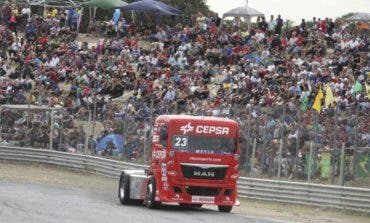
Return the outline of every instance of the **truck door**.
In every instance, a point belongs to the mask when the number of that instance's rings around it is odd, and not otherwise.
[[[158,127],[156,128],[158,132],[156,134],[160,137],[157,137],[157,140],[153,140],[153,142],[151,148],[151,154],[150,163],[151,169],[154,173],[156,170],[160,170],[162,161],[165,161],[167,154],[168,133],[168,126],[163,124],[162,125],[158,125]]]

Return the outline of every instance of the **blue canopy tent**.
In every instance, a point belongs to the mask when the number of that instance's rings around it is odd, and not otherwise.
[[[179,10],[173,7],[159,1],[153,0],[140,0],[135,2],[125,5],[127,6],[122,7],[123,9],[128,11],[132,11],[149,12],[157,14],[172,15],[183,15],[182,11]]]
[[[109,134],[99,141],[96,148],[97,151],[102,151],[106,150],[107,147],[110,142],[113,142],[114,145],[118,151],[118,152],[122,152],[124,149],[124,139],[121,135],[117,134]]]

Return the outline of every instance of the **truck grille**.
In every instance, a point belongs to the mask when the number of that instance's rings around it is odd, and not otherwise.
[[[229,167],[225,165],[221,165],[193,164],[181,164],[181,168],[184,178],[191,179],[200,179],[219,180],[223,180],[225,177],[228,168]]]
[[[212,197],[218,196],[219,192],[220,192],[220,188],[205,187],[201,187],[189,186],[190,187],[186,187],[186,191],[189,195],[202,196],[214,196]]]

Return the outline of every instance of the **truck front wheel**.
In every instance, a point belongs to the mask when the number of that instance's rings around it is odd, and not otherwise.
[[[221,213],[222,212],[228,213],[231,212],[233,206],[224,206],[220,205],[219,207],[218,205],[218,209]]]
[[[128,204],[130,200],[130,189],[129,180],[129,176],[125,174],[122,174],[120,178],[119,188],[118,192],[118,196],[121,204]]]
[[[158,208],[160,206],[160,202],[155,201],[156,185],[154,176],[150,176],[148,182],[147,186],[146,199],[146,204],[148,208],[153,209]]]

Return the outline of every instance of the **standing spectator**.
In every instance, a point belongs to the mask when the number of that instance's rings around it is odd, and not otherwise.
[[[299,27],[300,29],[300,33],[302,33],[306,31],[306,23],[305,19],[302,19]]]
[[[22,9],[21,11],[23,18],[27,20],[30,19],[31,15],[31,9],[27,3]]]
[[[17,18],[15,14],[12,14],[9,21],[9,28],[15,35],[16,37],[17,35]]]
[[[310,26],[309,28],[313,30],[317,30],[317,24],[316,17],[313,17],[312,24],[311,28]]]
[[[272,14],[270,17],[270,20],[268,24],[268,28],[269,34],[273,34],[274,33],[276,29],[277,23],[274,19],[274,17]]]
[[[266,31],[268,27],[268,25],[266,21],[265,22],[265,18],[263,15],[262,20],[262,21],[258,23],[258,28],[264,32],[266,32]]]
[[[335,25],[332,19],[333,18],[330,18],[328,23],[327,32],[330,36],[334,33]]]
[[[61,12],[59,18],[59,27],[61,28],[65,26],[66,24],[66,14],[63,12]]]
[[[324,20],[320,21],[320,24],[319,24],[321,32],[326,33],[327,33],[327,25],[326,20]]]
[[[113,20],[115,28],[115,33],[116,31],[117,36],[119,36],[119,22],[121,15],[121,10],[119,9],[115,9],[115,11],[114,11],[112,20]]]
[[[276,20],[276,24],[275,33],[281,35],[281,33],[283,25],[283,19],[282,19],[280,14],[279,14]]]

